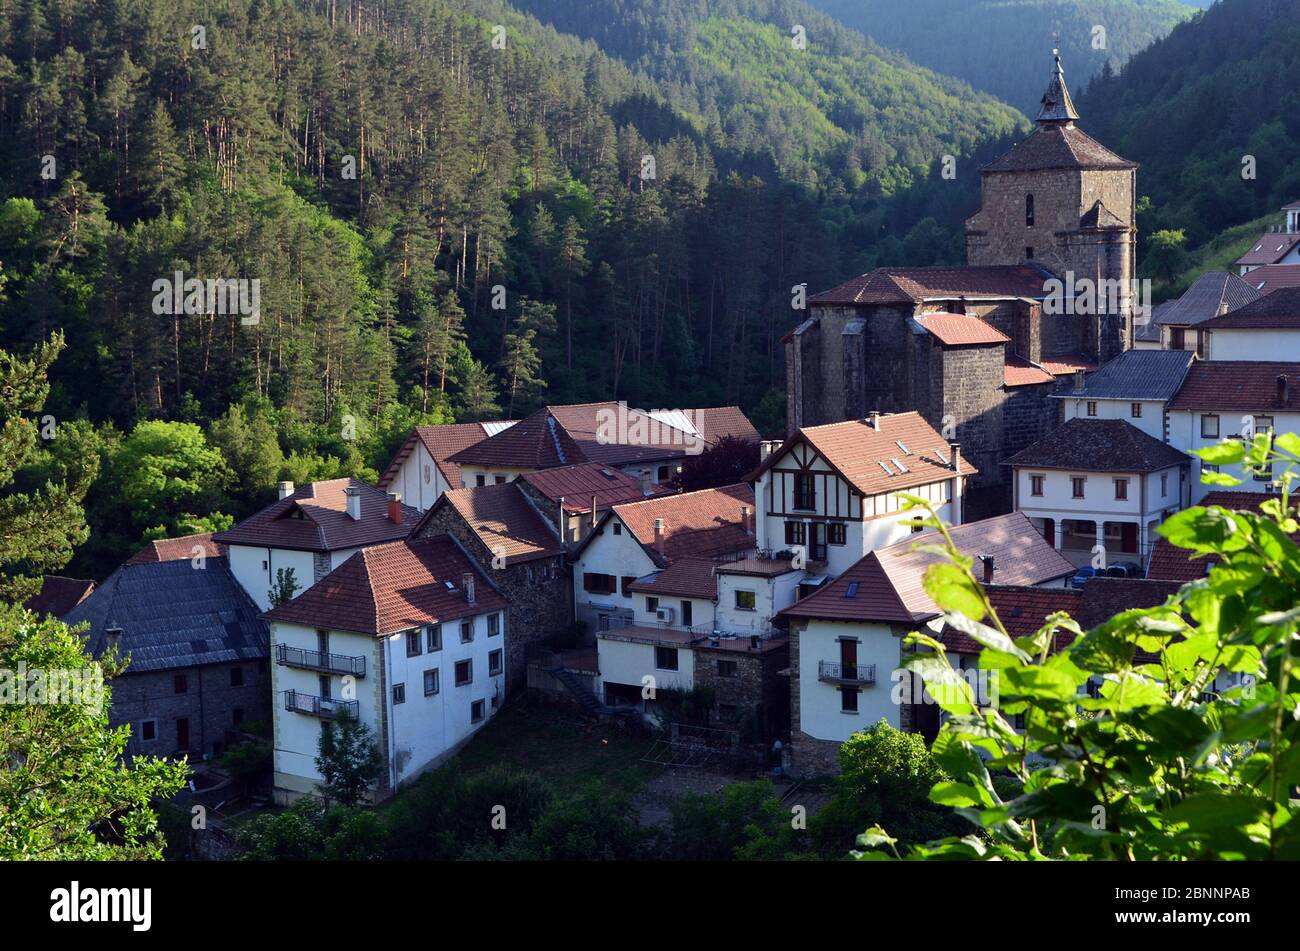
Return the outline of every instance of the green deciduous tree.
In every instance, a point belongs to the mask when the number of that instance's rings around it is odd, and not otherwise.
[[[372,784],[378,778],[382,762],[370,728],[353,717],[342,715],[332,723],[327,722],[320,733],[315,764],[323,779],[319,789],[327,799],[346,806],[356,805],[366,797]]]

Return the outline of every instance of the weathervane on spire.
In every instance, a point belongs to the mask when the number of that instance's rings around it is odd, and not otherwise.
[[[1078,118],[1064,78],[1063,67],[1061,63],[1059,45],[1055,45],[1053,49],[1054,69],[1048,88],[1041,101],[1041,106],[1035,121],[1042,123],[1071,123]],[[1059,43],[1059,34],[1053,33],[1054,43]]]

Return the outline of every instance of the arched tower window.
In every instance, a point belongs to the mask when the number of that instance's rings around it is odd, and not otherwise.
[[[1025,201],[1025,212],[1026,226],[1033,227],[1035,223],[1034,195],[1027,193]]]

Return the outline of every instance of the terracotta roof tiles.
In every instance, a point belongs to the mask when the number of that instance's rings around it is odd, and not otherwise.
[[[517,485],[510,483],[449,490],[427,513],[421,524],[443,506],[450,506],[459,514],[469,528],[495,556],[504,557],[506,565],[562,555],[564,549],[558,537]]]
[[[1041,299],[1047,296],[1045,284],[1050,275],[1029,266],[962,266],[881,268],[856,277],[838,286],[811,296],[809,302],[813,304],[845,304],[914,303],[929,299],[984,298],[1020,298]]]
[[[1168,410],[1188,410],[1266,412],[1272,410],[1300,411],[1300,363],[1241,361],[1196,361],[1191,365],[1181,388],[1168,404]],[[1278,401],[1278,377],[1287,377],[1285,401]]]

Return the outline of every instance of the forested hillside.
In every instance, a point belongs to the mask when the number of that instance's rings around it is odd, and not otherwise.
[[[1042,93],[1042,62],[1054,46],[1060,47],[1070,83],[1077,88],[1108,68],[1115,69],[1196,11],[1178,0],[810,0],[819,9],[886,46],[898,49],[917,63],[964,80],[1020,108],[1032,117]]]
[[[795,49],[781,15],[700,19],[692,48],[608,55],[592,41],[562,34],[494,0],[181,0],[0,0],[0,347],[21,351],[61,328],[68,345],[53,367],[49,413],[100,447],[103,474],[91,497],[92,539],[75,568],[100,574],[144,534],[209,528],[260,503],[276,479],[374,473],[412,422],[522,415],[543,401],[625,398],[637,405],[741,404],[770,430],[782,419],[780,336],[796,322],[791,285],[822,288],[879,263],[960,260],[960,235],[942,226],[973,208],[975,176],[940,182],[940,157],[954,153],[969,171],[1024,124],[1015,111],[826,24],[842,45]],[[257,323],[207,313],[159,313],[155,281],[183,277],[259,280],[261,308]],[[935,188],[907,189],[928,175]]]

